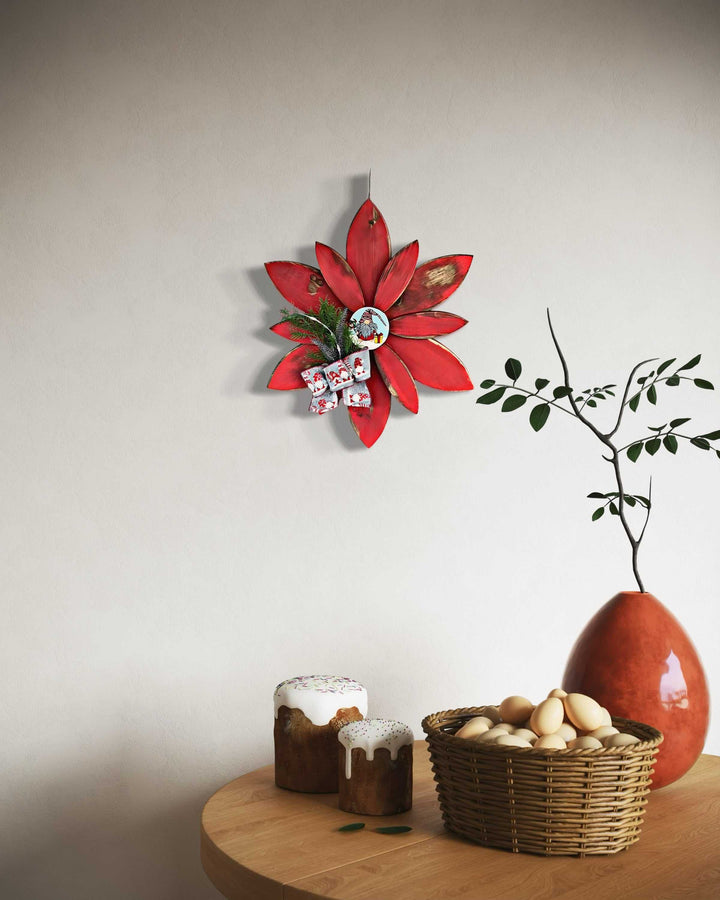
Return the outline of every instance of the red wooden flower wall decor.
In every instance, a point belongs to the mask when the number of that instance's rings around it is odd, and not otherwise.
[[[298,344],[278,363],[267,386],[273,390],[311,389],[310,411],[322,414],[338,407],[340,391],[358,436],[368,448],[381,436],[390,414],[391,394],[413,413],[418,413],[417,382],[438,390],[461,391],[474,387],[462,362],[435,338],[454,332],[468,323],[465,318],[435,309],[461,285],[473,259],[471,255],[452,255],[434,259],[416,268],[419,249],[416,240],[392,256],[388,228],[376,205],[368,198],[355,215],[347,236],[346,259],[329,246],[316,242],[317,269],[297,262],[279,261],[266,263],[267,272],[280,293],[299,312],[289,312],[270,330]]]

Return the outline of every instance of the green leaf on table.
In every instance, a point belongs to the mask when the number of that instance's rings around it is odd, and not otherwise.
[[[672,387],[680,385],[680,376],[676,375],[671,375],[666,381],[666,386],[670,386]]]
[[[596,521],[603,516],[605,509],[604,507],[600,507],[594,511],[592,515],[592,521]]]
[[[640,455],[642,451],[643,447],[643,442],[639,442],[632,445],[628,448],[627,453],[628,458],[633,462],[636,462]]]
[[[566,386],[558,386],[553,389],[553,395],[554,399],[560,399],[572,395],[572,389]]]
[[[550,406],[546,402],[535,406],[530,413],[529,420],[531,426],[535,432],[539,432],[545,424],[550,414]]]
[[[527,400],[527,396],[523,395],[514,395],[507,398],[502,405],[502,412],[507,412],[516,410],[525,404]]]
[[[678,418],[674,419],[669,423],[671,428],[674,429],[692,420],[686,417],[682,418]]]
[[[476,402],[487,405],[495,403],[503,397],[507,388],[503,386],[495,389],[486,394],[485,394],[478,398]]]
[[[698,365],[701,359],[701,354],[698,354],[685,364],[677,369],[677,371],[682,371],[687,370],[693,368]]]
[[[509,358],[505,364],[505,371],[508,377],[512,379],[514,383],[520,376],[522,372],[522,365],[517,359]]]
[[[678,442],[676,437],[672,434],[667,434],[663,439],[663,444],[668,451],[673,454],[676,454],[678,447]]]
[[[364,822],[355,822],[339,827],[337,830],[341,832],[347,832],[360,830],[366,827]]]
[[[704,450],[710,450],[710,442],[702,437],[695,437],[690,440],[690,442],[692,445]]]
[[[484,379],[480,384],[480,388],[484,389],[488,389],[492,387],[495,383],[495,379]]]
[[[698,387],[704,389],[710,390],[714,390],[714,385],[710,382],[704,379],[696,378],[693,383]]]
[[[640,393],[636,394],[630,399],[628,404],[630,409],[634,412],[637,411],[640,399]]]
[[[648,440],[645,444],[645,448],[646,452],[652,456],[660,449],[661,443],[661,439],[658,437]]]
[[[616,516],[620,514],[618,508],[614,502],[609,503],[609,510],[611,514]]]
[[[587,498],[598,499],[602,499],[606,498],[607,495],[603,493],[597,492],[592,492],[587,495]]]
[[[549,385],[549,379],[539,378],[535,380],[535,384],[536,390],[540,391]]]
[[[412,827],[403,825],[399,825],[395,826],[385,826],[376,828],[375,831],[382,834],[397,834],[406,833],[412,831]]]
[[[660,365],[657,370],[657,374],[660,375],[676,361],[676,357],[671,359],[667,360]]]
[[[656,405],[657,401],[657,394],[655,386],[651,385],[648,390],[647,395],[647,399],[652,405]]]
[[[711,432],[700,435],[709,440],[716,440],[720,439],[720,430]]]

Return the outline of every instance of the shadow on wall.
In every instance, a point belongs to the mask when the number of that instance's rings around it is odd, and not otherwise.
[[[269,279],[263,263],[243,268],[225,270],[219,274],[220,282],[236,306],[238,315],[230,340],[239,347],[243,359],[229,376],[222,391],[231,398],[239,398],[248,393],[266,396],[268,382],[276,365],[294,346],[269,331],[270,327],[281,319],[280,309],[289,306]],[[347,232],[352,219],[368,195],[368,174],[352,176],[348,183],[348,201],[344,212],[339,214],[325,241],[344,255]],[[330,419],[340,441],[348,449],[362,449],[344,410],[340,410],[341,415],[332,415]],[[286,258],[312,266],[317,267],[314,244],[299,245],[294,253],[285,255],[279,247],[274,258]],[[291,416],[304,419],[308,414],[309,394],[305,391],[293,391]],[[264,302],[263,324],[255,332],[247,332],[247,310],[259,300]],[[250,352],[248,344],[252,338],[267,346],[267,353],[261,367],[254,372],[249,371],[254,354]],[[334,197],[336,191],[336,182],[327,184]]]
[[[158,802],[158,783],[140,764],[138,752],[129,766],[126,753],[117,752],[114,761],[108,752],[108,761],[98,761],[60,773],[43,784],[20,778],[15,786],[18,796],[11,808],[26,810],[26,817],[13,823],[14,832],[3,836],[3,859],[0,869],[0,897],[10,900],[37,900],[42,897],[63,900],[126,900],[133,897],[150,896],[160,900],[212,900],[220,896],[203,873],[199,860],[200,814],[205,801],[220,784],[198,788],[197,779],[187,791],[161,784],[162,792],[175,794],[172,804]]]

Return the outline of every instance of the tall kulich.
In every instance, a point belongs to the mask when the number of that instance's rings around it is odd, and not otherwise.
[[[358,681],[342,676],[325,676],[309,675],[289,679],[276,686],[274,697],[275,722],[274,727],[275,761],[275,782],[280,788],[311,793],[334,793],[338,791],[338,765],[339,747],[337,736],[343,726],[363,719],[367,712],[367,691]]]
[[[413,734],[409,727],[393,720],[377,719],[367,719],[344,726],[338,734],[338,741],[342,748],[339,759],[338,773],[340,809],[354,814],[387,816],[401,813],[410,809],[412,805],[413,767]]]

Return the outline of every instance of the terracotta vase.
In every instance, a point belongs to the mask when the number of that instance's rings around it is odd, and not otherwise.
[[[611,714],[647,723],[662,731],[664,735],[655,767],[652,788],[657,789],[675,781],[687,771],[701,753],[708,727],[709,699],[706,678],[698,655],[689,637],[674,616],[650,593],[621,592],[602,607],[589,622],[575,643],[567,663],[563,680],[565,691],[587,693],[608,709]]]

